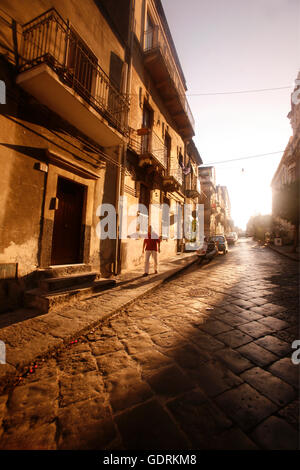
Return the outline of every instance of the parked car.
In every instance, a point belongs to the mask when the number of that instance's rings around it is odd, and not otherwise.
[[[238,239],[238,236],[236,232],[230,232],[226,237],[228,244],[233,244],[231,245],[235,244]]]
[[[198,263],[201,264],[204,260],[211,261],[218,253],[216,242],[210,239],[209,239],[205,245],[204,245],[196,251],[196,255],[198,256]]]
[[[217,248],[219,252],[223,252],[223,254],[226,254],[228,251],[228,244],[226,239],[225,236],[219,235],[214,236],[210,237],[210,240],[215,242],[217,246]]]

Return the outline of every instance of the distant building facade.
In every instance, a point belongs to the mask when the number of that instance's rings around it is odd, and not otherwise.
[[[217,185],[216,189],[217,197],[217,210],[218,208],[216,219],[217,217],[217,223],[216,234],[222,234],[226,235],[233,230],[231,218],[231,205],[228,190],[226,186]]]
[[[216,171],[214,166],[200,166],[198,170],[200,180],[201,192],[200,200],[204,207],[204,230],[206,236],[221,235],[226,235],[233,229],[231,217],[231,205],[228,190],[226,186],[216,185]]]
[[[297,78],[296,86],[291,96],[291,110],[288,115],[292,129],[292,135],[290,138],[280,162],[274,175],[271,183],[273,198],[273,210],[274,208],[274,202],[277,191],[282,189],[284,186],[296,181],[300,182],[300,71]],[[287,235],[287,241],[293,240],[294,236],[294,228],[292,224],[285,220],[279,217],[274,218],[278,227],[282,227],[282,229]]]
[[[204,206],[204,231],[206,236],[215,235],[216,233],[216,222],[217,206],[216,183],[216,174],[214,166],[201,166],[198,170],[200,179],[201,191],[201,202]]]

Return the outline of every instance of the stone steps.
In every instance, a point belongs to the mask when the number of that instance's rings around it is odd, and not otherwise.
[[[61,265],[51,266],[47,268],[38,268],[37,271],[40,279],[69,276],[77,274],[84,274],[88,273],[92,271],[91,265],[85,264],[76,264],[72,265]]]
[[[55,266],[39,270],[39,280],[36,288],[26,291],[24,297],[24,303],[25,307],[37,309],[42,313],[46,313],[58,307],[71,302],[74,300],[78,300],[86,296],[115,286],[115,280],[99,279],[99,273],[91,270],[90,266],[82,264],[83,265],[71,265]]]
[[[61,277],[59,283],[56,277],[52,285],[60,286],[60,290],[54,290],[46,292],[40,288],[33,289],[25,292],[24,303],[26,307],[38,309],[42,313],[46,313],[58,307],[60,307],[64,304],[68,304],[74,300],[78,300],[88,295],[114,287],[117,281],[108,279],[100,280],[95,280],[75,285],[67,286],[62,287],[64,282],[69,283],[69,276],[66,281]]]
[[[40,289],[44,292],[49,292],[60,291],[68,288],[74,286],[74,288],[79,285],[82,285],[86,283],[90,283],[94,282],[99,274],[96,272],[90,272],[86,273],[83,273],[60,277],[51,277],[41,280],[39,284]]]

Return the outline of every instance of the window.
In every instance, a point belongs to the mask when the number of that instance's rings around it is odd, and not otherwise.
[[[144,128],[149,129],[149,133],[145,135],[142,136],[142,152],[145,153],[149,152],[151,150],[150,148],[151,136],[150,132],[152,128],[153,122],[153,111],[144,102],[143,113],[143,117],[142,128]]]
[[[118,108],[118,104],[119,100],[118,93],[122,91],[123,81],[124,64],[120,57],[113,52],[111,52],[110,57],[110,63],[109,78],[114,87],[109,87],[108,94],[108,109],[113,115]]]
[[[68,72],[68,79],[71,80],[74,88],[79,94],[85,98],[89,98],[93,93],[95,85],[97,65],[98,63],[97,58],[74,30],[71,28],[70,34],[67,60]]]
[[[165,196],[163,196],[163,205],[161,221],[161,230],[162,238],[167,240],[170,236],[170,200]]]
[[[284,166],[281,171],[280,177],[281,185],[284,185],[286,182],[286,169]]]
[[[171,138],[167,132],[165,132],[164,144],[165,154],[164,156],[165,164],[166,167],[168,172],[170,171],[171,161]]]
[[[111,52],[110,57],[110,64],[109,77],[111,81],[118,91],[122,92],[123,71],[123,64],[124,64],[122,60],[118,55],[113,52]]]
[[[146,23],[145,40],[145,49],[146,51],[152,49],[153,47],[154,28],[154,25],[152,20],[149,15],[148,13],[147,15]]]
[[[140,222],[139,231],[142,235],[143,234],[147,233],[147,230],[149,218],[149,213],[150,195],[150,191],[148,187],[141,183],[140,185],[139,206],[140,204],[139,217]]]
[[[288,182],[290,183],[296,180],[296,169],[295,164],[288,166]]]

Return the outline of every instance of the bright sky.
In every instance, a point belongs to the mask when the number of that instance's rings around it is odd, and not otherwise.
[[[300,0],[184,0],[162,0],[163,5],[172,35],[187,82],[189,101],[196,123],[194,140],[205,164],[254,155],[280,151],[284,150],[292,132],[287,114],[290,110],[291,93],[293,89],[299,68],[300,48]],[[250,216],[256,213],[266,214],[271,212],[271,194],[270,183],[282,155],[279,154],[222,164],[216,164],[217,183],[228,187],[232,208],[232,216],[236,225],[244,229]],[[214,93],[282,87],[289,86],[289,89],[253,93],[207,96],[194,96],[200,93]]]

